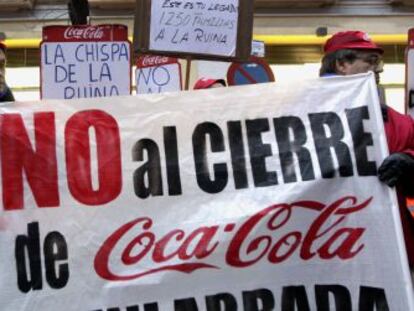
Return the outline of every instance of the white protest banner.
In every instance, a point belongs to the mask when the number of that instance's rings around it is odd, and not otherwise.
[[[386,155],[387,150],[376,86],[372,74],[311,80],[289,85],[280,83],[163,94],[76,100],[5,104],[0,107],[1,181],[2,186],[0,221],[0,302],[2,310],[146,310],[212,310],[340,310],[380,311],[413,310],[411,283],[405,254],[395,193],[378,181],[376,170]]]
[[[69,99],[129,95],[131,91],[130,43],[128,39],[128,31],[125,25],[81,25],[79,26],[47,26],[43,28],[43,40],[41,44],[41,98],[46,99]]]
[[[136,82],[136,93],[141,94],[158,93],[179,91],[182,90],[182,85],[181,66],[176,58],[152,55],[144,55],[137,59],[135,76]]]

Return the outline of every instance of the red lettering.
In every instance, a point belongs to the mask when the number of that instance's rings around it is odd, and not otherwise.
[[[217,225],[213,227],[203,227],[196,230],[191,233],[180,248],[178,252],[179,258],[183,260],[189,259],[195,257],[201,259],[210,255],[215,250],[218,245],[218,242],[214,243],[212,247],[209,250],[209,245],[213,240],[219,228]],[[190,248],[192,243],[197,239],[197,236],[201,236],[200,240],[199,240],[194,248],[193,252],[189,253]]]
[[[151,219],[145,218],[139,218],[126,224],[121,227],[116,231],[106,240],[104,244],[99,250],[95,258],[94,265],[96,271],[102,278],[110,280],[115,280],[119,278],[109,270],[109,261],[112,250],[123,236],[125,234],[134,226],[139,223],[143,223],[143,229],[147,229],[151,227],[152,223]],[[124,263],[129,264],[144,257],[148,250],[149,249],[145,248],[141,255],[137,255],[134,259],[130,255],[131,251],[135,244],[142,242],[141,237],[139,237],[134,239],[131,243],[130,242],[122,255],[122,259]],[[152,240],[150,244],[152,246]]]
[[[268,257],[269,262],[274,263],[278,263],[282,262],[291,256],[294,251],[299,247],[301,240],[302,237],[301,233],[296,231],[296,232],[289,233],[284,236],[277,242],[276,243],[270,251]],[[291,247],[283,254],[282,255],[278,255],[279,250],[284,246],[282,245],[286,245]],[[293,242],[289,242],[290,237],[293,237]]]
[[[125,249],[122,254],[122,262],[128,265],[133,264],[139,261],[144,258],[149,251],[150,251],[155,240],[155,236],[150,232],[144,232],[136,237],[129,243]],[[139,219],[135,222],[130,223],[130,226],[124,227],[128,230],[134,225],[140,222],[143,222],[143,228],[146,229],[150,228],[152,224],[151,220],[147,218]],[[145,247],[141,251],[137,253],[133,256],[131,254],[134,249],[138,245]],[[118,235],[114,235],[114,243],[121,237]],[[122,231],[118,234],[122,234],[126,231]]]
[[[74,198],[80,202],[87,205],[98,205],[107,203],[115,199],[120,193],[122,188],[121,155],[120,141],[118,124],[112,116],[100,110],[90,110],[76,113],[68,120],[65,130],[65,143],[67,174],[69,189]],[[89,129],[95,129],[96,139],[99,186],[97,190],[93,189],[91,170],[91,161]]]
[[[271,245],[272,240],[270,236],[262,236],[258,237],[251,241],[247,248],[246,254],[249,254],[258,249],[262,245],[260,253],[250,260],[243,260],[241,254],[243,244],[254,229],[260,221],[264,218],[272,211],[279,208],[286,208],[288,205],[275,205],[267,208],[254,215],[244,223],[236,234],[236,238],[232,239],[227,252],[226,257],[226,261],[229,265],[237,267],[244,267],[249,266],[255,263],[261,259],[267,252]]]
[[[356,212],[364,208],[371,202],[372,197],[358,205],[355,197],[344,197],[327,206],[318,202],[306,201],[295,202],[290,205],[284,204],[271,206],[254,215],[243,224],[231,241],[226,254],[226,261],[230,266],[243,267],[251,266],[262,259],[268,253],[268,260],[272,263],[279,263],[290,257],[296,249],[300,248],[299,255],[304,260],[309,260],[317,254],[323,259],[330,259],[337,256],[341,259],[349,259],[354,257],[363,249],[364,245],[357,245],[365,230],[361,228],[337,228],[346,219],[344,215]],[[291,219],[293,208],[304,208],[321,212],[304,235],[297,231],[290,232],[277,239],[273,235],[262,235],[249,241],[249,237],[253,236],[255,231],[266,218],[270,218],[265,225],[271,232],[280,229]],[[313,245],[316,240],[323,241],[322,245],[313,250]],[[341,216],[335,221],[327,221],[335,215]],[[273,240],[277,240],[272,247]],[[332,249],[335,244],[337,249]],[[248,259],[243,257],[253,257]],[[255,255],[251,256],[254,251]]]
[[[356,197],[343,197],[329,205],[311,201],[301,201],[290,204],[281,204],[273,205],[258,212],[243,222],[235,233],[230,235],[235,224],[225,224],[221,226],[200,227],[188,233],[181,229],[174,229],[157,238],[156,233],[151,231],[153,221],[149,218],[140,218],[124,225],[112,234],[102,245],[95,257],[95,269],[98,275],[105,279],[112,280],[130,280],[143,277],[149,274],[168,271],[177,271],[187,273],[191,273],[196,270],[206,268],[215,268],[219,270],[219,266],[210,264],[206,261],[209,257],[215,264],[221,261],[223,265],[242,268],[251,266],[260,261],[266,260],[270,264],[277,264],[283,262],[296,255],[297,260],[307,261],[315,258],[326,260],[337,258],[343,260],[347,260],[355,257],[364,249],[364,244],[360,242],[366,229],[358,227],[345,227],[347,215],[359,211],[368,206],[371,201],[372,197],[358,204]],[[302,219],[310,219],[310,224],[300,223],[300,230],[289,232],[290,222],[296,213],[300,213]],[[122,271],[118,265],[136,265],[138,271],[132,272],[129,266],[127,275],[123,275],[112,273],[110,265],[114,265],[117,271]],[[227,249],[223,249],[227,244],[225,238],[218,242],[216,237],[221,229],[223,234],[228,234],[229,243]],[[121,242],[121,239],[130,239],[134,228],[140,231],[130,243]],[[121,256],[117,255],[121,246],[127,244]],[[267,230],[268,234],[257,234]],[[220,254],[225,254],[225,258],[219,258]],[[135,226],[141,223],[143,228]],[[142,267],[152,267],[148,269]]]
[[[345,197],[338,200],[326,208],[312,224],[305,237],[303,243],[303,247],[301,248],[300,257],[305,260],[307,260],[315,256],[316,252],[311,250],[314,241],[326,235],[340,224],[346,217],[342,216],[327,228],[320,232],[323,226],[331,215],[335,214],[344,215],[342,214],[352,213],[364,208],[371,202],[372,198],[369,199],[359,205],[353,206],[357,203],[354,197]],[[351,250],[355,243],[357,242],[364,231],[362,228],[354,228],[346,231],[344,231],[350,233],[349,237],[342,242],[338,247],[339,251],[335,252],[342,259],[346,259],[353,257],[361,250],[363,246],[360,246],[358,251],[353,256]],[[335,242],[339,236],[337,232],[326,243],[320,250],[325,258],[332,258],[328,253],[329,246]],[[342,208],[340,207],[345,204],[352,205],[348,208]],[[343,231],[339,231],[341,236]],[[342,254],[346,257],[342,258]]]
[[[177,255],[178,251],[179,250],[177,250],[173,252],[168,255],[165,255],[164,252],[167,248],[168,250],[168,244],[174,236],[176,241],[179,241],[183,239],[185,235],[184,231],[180,230],[174,230],[167,234],[156,243],[152,257],[155,263],[156,262],[157,263],[164,262],[172,258]]]
[[[113,273],[110,268],[110,258],[115,247],[126,234],[135,226],[140,223],[143,223],[142,229],[146,231],[150,229],[152,225],[152,220],[148,218],[139,218],[124,225],[114,232],[103,244],[95,256],[94,265],[95,270],[100,277],[109,280],[126,281],[163,271],[173,270],[185,273],[190,273],[196,270],[204,268],[217,268],[216,266],[203,263],[195,263],[168,264],[155,268],[128,275],[121,275]],[[122,254],[122,262],[127,265],[136,264],[147,254],[154,244],[154,235],[150,232],[144,232],[139,235],[130,242]],[[132,258],[131,254],[132,250],[136,244],[144,245],[145,239],[147,239],[147,244],[143,247],[145,249]],[[166,249],[168,247],[167,243],[176,233],[180,234],[180,230],[174,230],[174,234],[167,234],[168,238],[161,238],[160,241],[164,241]],[[158,251],[156,246],[154,252]],[[169,259],[165,257],[165,261]]]
[[[365,231],[365,229],[361,228],[343,228],[334,233],[334,235],[317,251],[322,259],[331,259],[337,256],[342,259],[349,259],[354,257],[363,249],[364,245],[362,243],[356,250],[352,250],[352,249]],[[343,242],[338,245],[337,249],[331,250],[331,247],[345,233],[345,238]]]
[[[64,34],[64,38],[67,39],[101,39],[105,36],[104,30],[99,27],[91,26],[84,28],[69,27],[65,29]]]
[[[157,66],[164,65],[170,62],[173,62],[173,59],[169,58],[170,57],[158,56],[147,55],[138,59],[138,67],[142,67]]]
[[[40,207],[55,207],[59,206],[59,199],[57,169],[56,146],[56,139],[54,117],[54,113],[50,112],[34,113],[34,142],[35,148],[33,148],[30,141],[21,114],[4,114],[0,116],[0,139],[3,197],[3,205],[5,210],[24,209],[23,179],[23,172],[24,172],[36,203]]]

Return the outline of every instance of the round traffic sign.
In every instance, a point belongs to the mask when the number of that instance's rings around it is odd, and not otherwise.
[[[261,83],[270,82],[274,82],[275,80],[273,72],[268,64],[262,59],[252,56],[248,62],[240,63],[232,63],[229,68],[227,74],[227,80],[229,85],[241,85]]]

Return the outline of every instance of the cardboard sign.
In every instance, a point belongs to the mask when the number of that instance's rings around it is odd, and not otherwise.
[[[176,58],[166,57],[151,55],[146,55],[140,57],[137,61],[136,67],[137,67],[135,74],[136,84],[136,93],[139,94],[158,93],[180,91],[182,88],[181,66]]]
[[[48,99],[66,99],[130,95],[131,89],[130,43],[128,39],[128,31],[126,26],[120,25],[83,25],[81,26],[48,26],[43,28],[43,40],[41,44],[41,97]]]
[[[279,83],[162,94],[74,100],[69,104],[62,100],[9,103],[0,106],[1,175],[0,220],[0,310],[42,311],[139,310],[181,311],[186,310],[226,311],[231,310],[331,310],[337,306],[342,310],[414,310],[412,289],[395,192],[378,181],[377,168],[388,153],[374,76],[370,74],[307,80],[291,84]]]
[[[409,42],[406,53],[406,98],[408,113],[414,118],[414,27],[408,31],[408,38]]]
[[[228,59],[242,58],[247,59],[250,53],[252,35],[253,1],[227,0],[218,1],[214,0],[208,0],[196,1],[150,0],[148,1],[137,1],[137,14],[135,18],[134,47],[136,52],[179,56],[190,55],[195,58],[205,58]]]

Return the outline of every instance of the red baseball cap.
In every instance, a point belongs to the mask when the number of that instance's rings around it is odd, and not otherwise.
[[[342,32],[339,32],[335,34],[329,39],[325,42],[324,49],[325,54],[331,53],[343,49],[349,49],[368,50],[379,53],[383,54],[384,53],[383,49],[374,43],[365,32],[359,31],[346,31]]]
[[[5,51],[7,47],[4,41],[0,41],[0,50],[1,48],[4,52]]]
[[[226,82],[222,79],[216,79],[200,78],[194,85],[194,90],[201,89],[206,89],[210,88],[213,84],[218,83],[223,84],[221,85],[226,86]]]

